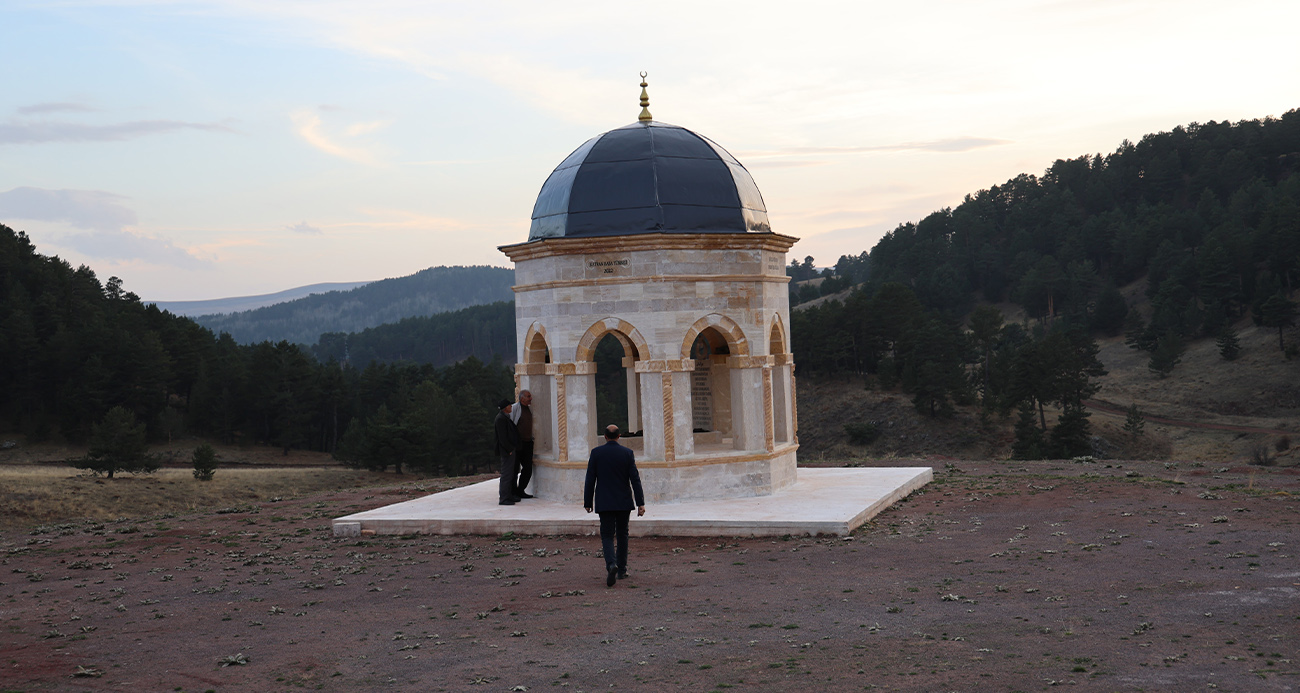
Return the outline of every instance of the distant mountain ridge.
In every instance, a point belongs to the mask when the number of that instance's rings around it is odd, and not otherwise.
[[[252,310],[294,300],[315,294],[321,294],[333,291],[347,291],[371,283],[367,281],[361,282],[333,282],[312,284],[268,294],[201,300],[177,301],[141,301],[146,304],[152,304],[175,315],[191,317],[207,315],[226,314]]]
[[[513,301],[514,269],[486,266],[440,266],[426,269],[408,276],[371,282],[349,290],[313,294],[293,300],[242,312],[201,315],[192,319],[219,334],[226,331],[238,343],[287,340],[291,343],[309,345],[316,344],[322,334],[334,332],[355,332],[412,317],[427,316],[500,301]]]

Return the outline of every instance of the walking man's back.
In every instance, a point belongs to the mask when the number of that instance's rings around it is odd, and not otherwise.
[[[588,513],[594,510],[600,515],[601,536],[607,575],[606,586],[612,586],[616,580],[627,577],[628,525],[631,510],[636,508],[640,517],[645,513],[644,494],[632,450],[618,444],[619,428],[611,424],[605,431],[606,443],[593,449],[589,457],[584,490],[584,506]]]

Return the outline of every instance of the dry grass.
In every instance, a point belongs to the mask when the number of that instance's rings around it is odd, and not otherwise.
[[[1277,348],[1277,331],[1255,327],[1248,319],[1237,322],[1243,355],[1235,362],[1222,361],[1214,339],[1204,339],[1193,342],[1169,378],[1161,379],[1150,373],[1146,365],[1150,355],[1126,347],[1122,337],[1101,341],[1099,357],[1110,373],[1099,380],[1102,388],[1096,397],[1124,407],[1135,403],[1145,414],[1202,423],[1282,429],[1292,431],[1300,430],[1300,360],[1286,360]],[[1275,436],[1176,427],[1147,422],[1146,434],[1167,437],[1172,458],[1224,461],[1249,459],[1251,447],[1275,444]],[[1093,412],[1093,425],[1109,420],[1118,427],[1125,416]]]
[[[61,465],[0,466],[0,528],[12,528],[81,519],[105,520],[236,506],[335,490],[395,483],[413,478],[337,467],[316,467],[237,469],[219,469],[213,480],[204,482],[194,479],[190,469],[163,469],[151,475],[122,475],[112,479],[102,478]]]

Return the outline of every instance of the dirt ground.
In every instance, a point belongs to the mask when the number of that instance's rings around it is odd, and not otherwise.
[[[1300,687],[1299,473],[1290,468],[1151,462],[934,462],[937,480],[848,537],[726,538],[632,538],[631,578],[606,589],[595,536],[428,536],[333,538],[329,519],[423,494],[414,484],[330,492],[209,512],[101,523],[80,522],[0,532],[0,688],[7,690],[278,691],[800,690],[1029,691],[1064,685],[1103,691],[1173,690],[1284,691]]]

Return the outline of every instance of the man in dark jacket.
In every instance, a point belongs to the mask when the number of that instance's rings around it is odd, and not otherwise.
[[[585,479],[584,506],[587,512],[596,511],[600,517],[600,529],[607,574],[606,585],[612,587],[616,579],[627,578],[628,530],[630,511],[635,507],[640,517],[645,514],[644,494],[632,451],[618,444],[619,428],[611,424],[605,430],[606,443],[591,450]]]
[[[519,445],[518,429],[510,417],[511,403],[509,399],[502,399],[497,404],[499,411],[494,421],[495,435],[495,452],[500,461],[499,505],[512,505],[520,500],[514,493],[516,470],[515,452]]]

